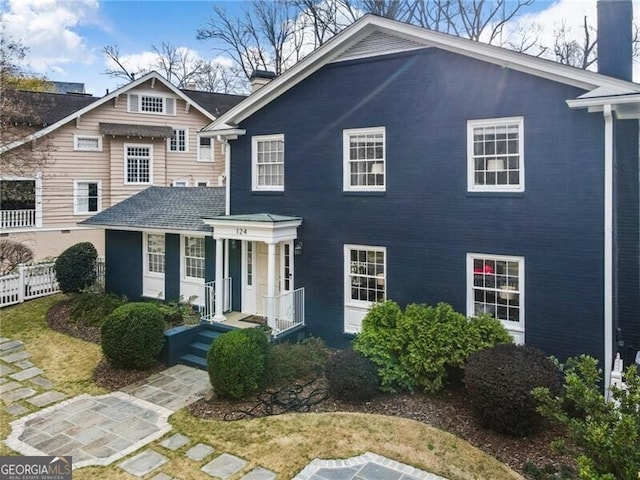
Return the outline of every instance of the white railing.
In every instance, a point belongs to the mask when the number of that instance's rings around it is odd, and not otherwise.
[[[264,311],[267,318],[267,322],[272,331],[272,335],[276,337],[297,326],[304,325],[305,321],[304,288],[300,288],[293,291],[277,296],[271,297],[264,296]]]
[[[213,321],[215,314],[216,288],[216,281],[204,283],[204,295],[205,303],[201,313],[202,319],[208,321]],[[228,277],[223,279],[223,313],[231,311],[231,303],[232,279]]]
[[[26,210],[0,210],[0,228],[13,228],[36,227],[36,209],[28,209]]]
[[[54,294],[59,292],[59,288],[54,269],[55,262],[32,265],[19,265],[15,273],[0,277],[0,307],[21,303],[28,300]],[[105,267],[104,258],[98,257],[96,265],[96,272],[97,274],[96,283],[104,288],[104,277]]]

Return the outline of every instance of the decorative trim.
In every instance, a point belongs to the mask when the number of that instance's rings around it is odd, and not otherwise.
[[[94,135],[74,134],[73,137],[74,151],[98,152],[101,152],[103,148],[102,143],[102,135]],[[90,148],[80,148],[79,143],[80,139],[90,139],[98,141],[98,145],[96,149]]]

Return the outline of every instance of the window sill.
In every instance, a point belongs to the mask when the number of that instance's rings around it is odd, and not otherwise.
[[[252,195],[276,196],[283,196],[285,192],[283,191],[285,190],[252,190]]]
[[[467,191],[467,197],[503,197],[520,198],[525,196],[525,191]]]
[[[358,196],[381,197],[386,195],[386,191],[344,191],[342,192],[343,196]]]
[[[200,163],[215,163],[215,160],[211,159],[201,159],[199,157],[196,161]]]

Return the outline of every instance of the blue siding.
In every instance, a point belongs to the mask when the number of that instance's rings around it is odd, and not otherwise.
[[[142,233],[125,231],[105,230],[105,262],[107,266],[106,271],[105,286],[106,290],[119,295],[125,295],[128,299],[136,301],[141,299],[142,293]]]
[[[180,243],[180,235],[167,233],[165,236],[165,274],[164,278],[165,282],[165,301],[178,301],[180,298],[180,280],[181,276],[180,267],[181,258]]]
[[[466,256],[467,252],[524,256],[526,275],[526,341],[560,357],[582,353],[602,357],[603,173],[602,162],[603,122],[601,116],[570,110],[564,101],[582,94],[582,90],[434,49],[411,53],[328,65],[241,123],[247,134],[232,143],[231,186],[232,214],[263,212],[302,216],[305,220],[299,232],[305,251],[296,258],[296,286],[306,286],[306,316],[309,333],[324,337],[331,345],[344,345],[349,340],[343,333],[343,244],[387,246],[388,296],[401,303],[449,301],[458,311],[466,311]],[[526,191],[521,194],[472,194],[467,192],[466,120],[513,116],[524,116]],[[342,129],[386,126],[387,190],[384,194],[355,195],[342,192]],[[277,194],[251,193],[251,135],[285,134],[285,191]]]

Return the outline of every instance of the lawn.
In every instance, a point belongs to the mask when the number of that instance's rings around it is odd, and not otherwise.
[[[175,430],[189,436],[193,440],[210,444],[219,452],[225,451],[248,459],[251,466],[259,465],[277,472],[280,478],[290,478],[314,458],[346,458],[369,451],[454,479],[512,479],[521,477],[505,465],[459,438],[416,421],[395,417],[350,413],[294,414],[231,422],[197,419],[182,409],[169,419]],[[3,309],[0,313],[0,336],[23,341],[33,363],[44,370],[44,376],[57,383],[56,389],[70,396],[85,393],[96,395],[106,392],[94,384],[91,373],[101,358],[100,346],[55,332],[47,326],[45,318],[48,308],[66,297],[57,295]],[[162,449],[156,441],[151,446],[172,460],[161,470],[183,479],[211,479],[181,454]],[[131,478],[120,469],[113,465],[108,467],[83,468],[74,472],[75,479],[104,478]],[[11,417],[2,409],[0,413],[0,438],[5,439],[9,435]],[[13,453],[2,443],[0,447],[0,455],[8,455]]]

